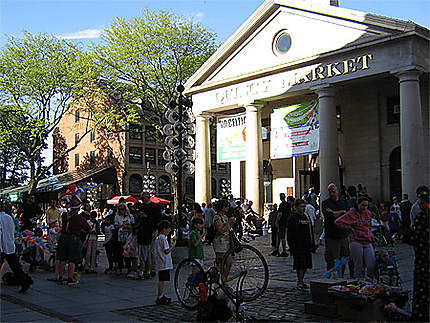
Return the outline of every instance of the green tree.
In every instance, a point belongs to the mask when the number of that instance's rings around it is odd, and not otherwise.
[[[119,118],[116,109],[99,108],[100,99],[97,83],[99,73],[92,63],[92,59],[75,44],[64,40],[60,40],[51,35],[39,34],[35,36],[25,31],[23,37],[19,38],[10,37],[1,52],[0,61],[0,144],[10,141],[24,157],[25,161],[28,165],[30,183],[29,194],[34,193],[38,183],[48,172],[52,165],[65,156],[88,134],[96,127],[104,126],[111,123]],[[54,159],[53,163],[45,166],[41,152],[47,148],[47,141],[64,115],[70,112],[72,102],[79,109],[86,110],[87,122],[85,132],[75,146],[69,147]]]
[[[129,20],[118,18],[102,34],[102,41],[100,45],[94,47],[94,56],[99,67],[103,71],[102,76],[106,88],[121,106],[140,115],[141,119],[151,123],[160,131],[164,121],[164,113],[168,104],[174,96],[176,87],[184,82],[203,64],[216,49],[215,34],[205,27],[189,18],[181,17],[165,10],[155,11],[145,9],[142,17],[134,18]]]

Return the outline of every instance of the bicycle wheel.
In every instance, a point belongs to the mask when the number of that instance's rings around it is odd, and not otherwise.
[[[204,271],[202,267],[197,261],[190,259],[184,259],[178,266],[175,273],[175,282],[174,280],[175,291],[179,301],[186,308],[192,310],[197,308],[198,303],[200,295],[199,283],[205,282],[205,275]]]
[[[237,298],[243,301],[251,301],[256,299],[261,296],[266,289],[268,284],[269,274],[268,266],[266,261],[262,254],[254,247],[249,245],[240,245],[229,249],[224,256],[221,266],[222,271],[221,276],[221,282],[224,290],[230,297]],[[228,261],[230,257],[232,258],[230,269],[228,267]]]

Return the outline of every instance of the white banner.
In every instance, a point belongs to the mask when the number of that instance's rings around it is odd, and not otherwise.
[[[317,100],[308,102],[291,106],[278,108],[273,111],[271,115],[271,125],[270,154],[272,159],[289,158],[294,156],[298,156],[319,153],[319,105]]]
[[[246,160],[246,113],[236,115],[227,117],[218,118],[217,127],[217,163],[229,162],[233,160]]]

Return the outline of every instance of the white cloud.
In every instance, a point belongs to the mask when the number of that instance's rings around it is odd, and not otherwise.
[[[71,33],[67,33],[59,35],[56,35],[57,38],[64,39],[91,39],[100,38],[100,33],[103,31],[100,29],[85,29],[87,30],[82,30],[77,32]]]
[[[201,22],[205,15],[204,12],[194,12],[193,14],[192,12],[192,16],[197,22]]]

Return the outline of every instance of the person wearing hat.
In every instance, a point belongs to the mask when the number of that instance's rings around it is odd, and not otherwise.
[[[67,283],[68,285],[79,283],[73,277],[76,264],[80,262],[81,258],[82,244],[80,237],[82,230],[86,231],[90,231],[91,229],[85,218],[78,213],[82,203],[79,198],[72,198],[70,202],[67,206],[70,210],[62,215],[62,223],[61,234],[58,239],[56,256],[56,260],[59,261],[58,270],[57,282],[62,285],[66,262],[69,261],[68,272],[68,278]]]

